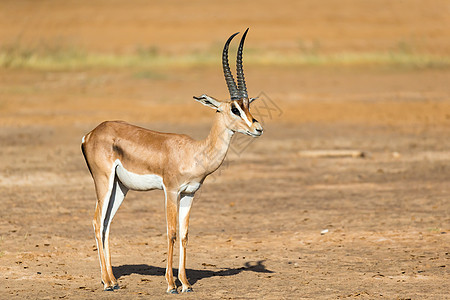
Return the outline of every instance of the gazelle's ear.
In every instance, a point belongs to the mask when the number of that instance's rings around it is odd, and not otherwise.
[[[199,102],[214,109],[219,110],[220,110],[219,107],[221,103],[221,102],[205,94],[204,94],[199,97],[193,96],[194,99]]]
[[[253,97],[255,98],[250,98],[249,100],[249,104],[258,99],[260,97]]]

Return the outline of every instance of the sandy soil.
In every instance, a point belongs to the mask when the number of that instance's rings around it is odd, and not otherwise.
[[[122,288],[114,293],[103,292],[91,221],[95,205],[94,187],[79,148],[82,136],[105,119],[122,119],[157,130],[187,133],[198,139],[207,136],[213,112],[192,100],[191,96],[206,93],[219,97],[227,97],[221,71],[218,67],[154,69],[151,76],[143,76],[142,71],[129,69],[61,71],[0,70],[0,299],[129,299],[175,297],[198,299],[336,299],[349,298],[372,299],[448,299],[450,288],[450,150],[450,70],[397,70],[382,68],[284,68],[254,66],[245,70],[250,94],[262,96],[252,109],[265,126],[265,133],[259,140],[236,135],[230,154],[220,171],[209,177],[197,196],[191,217],[188,257],[188,276],[196,293],[166,297],[164,273],[166,252],[163,192],[130,192],[113,222],[111,236],[114,270]],[[307,157],[303,151],[346,149],[364,151],[364,157]],[[427,11],[435,11],[436,19],[442,14],[433,7],[424,5],[424,31],[434,28]],[[85,44],[95,39],[75,25]],[[67,18],[59,17],[64,8],[54,9],[50,15],[64,23]],[[112,35],[116,26],[105,21],[103,32]],[[436,33],[436,40],[431,40],[440,52],[447,49],[438,43],[440,35]],[[400,23],[413,17],[416,10],[399,17]],[[125,25],[140,26],[139,17],[134,24],[125,16]],[[42,29],[43,35],[58,36],[49,29]],[[170,39],[170,27],[160,35]],[[114,10],[115,20],[120,20],[121,12]],[[1,4],[17,9],[12,1]],[[130,36],[120,31],[118,39]],[[194,22],[191,29],[196,30],[201,26]],[[275,18],[273,24],[284,24]]]

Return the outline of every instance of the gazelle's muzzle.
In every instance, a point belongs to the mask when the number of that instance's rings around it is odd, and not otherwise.
[[[262,135],[263,133],[263,128],[259,122],[257,120],[253,119],[253,123],[251,127],[251,130],[248,131],[247,134],[253,137],[258,137]]]

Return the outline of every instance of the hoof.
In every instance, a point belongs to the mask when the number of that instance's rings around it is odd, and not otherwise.
[[[113,287],[114,290],[116,290],[120,289],[120,286],[117,284],[116,283]]]
[[[191,287],[184,290],[183,289],[183,293],[187,293],[194,292],[192,288]]]
[[[178,294],[178,293],[177,289],[173,288],[175,289],[168,290],[167,293],[168,294]]]
[[[105,291],[110,291],[108,292],[114,291],[114,287],[108,286],[109,287],[105,287],[104,290]]]

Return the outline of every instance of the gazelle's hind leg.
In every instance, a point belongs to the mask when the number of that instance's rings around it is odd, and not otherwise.
[[[115,168],[107,180],[99,180],[95,177],[94,179],[96,186],[98,200],[93,223],[101,267],[102,279],[104,286],[104,290],[113,290],[119,287],[112,270],[109,243],[109,235],[111,222],[122,202],[128,190],[127,188],[122,185],[115,174]]]
[[[114,183],[113,187],[104,222],[104,238],[104,247],[106,262],[106,266],[109,277],[113,284],[113,289],[118,289],[119,287],[118,283],[113,273],[111,262],[111,257],[110,252],[109,241],[110,225],[116,213],[123,201],[128,191],[128,190],[118,179],[115,175]]]

